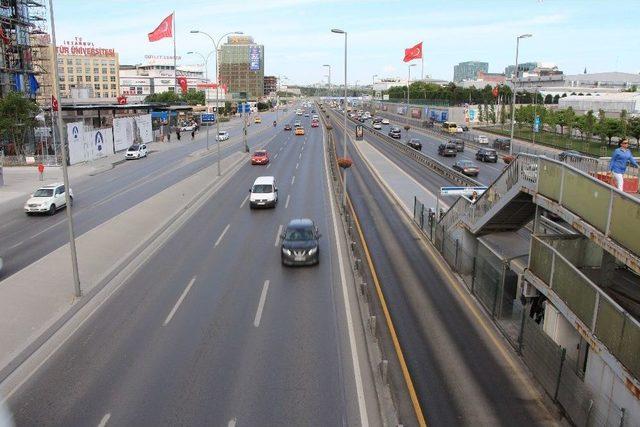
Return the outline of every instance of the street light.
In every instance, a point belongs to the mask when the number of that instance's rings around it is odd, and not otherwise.
[[[377,75],[373,75],[372,78],[372,100],[375,96],[375,91],[374,87],[375,83],[375,78],[379,76]]]
[[[330,32],[338,34],[344,34],[344,109],[343,150],[343,158],[347,158],[347,32],[343,30],[339,29],[332,29]],[[346,180],[347,176],[345,167],[343,174],[343,206],[346,212]]]
[[[513,152],[515,118],[515,107],[516,87],[516,83],[518,75],[518,65],[519,43],[520,39],[532,37],[532,34],[524,34],[517,37],[514,76],[512,80],[513,84],[513,89],[511,107],[511,128],[510,137],[509,150],[510,156]]]
[[[411,64],[409,65],[408,66],[408,72],[407,91],[407,104],[406,119],[407,125],[409,122],[408,123],[409,118],[409,108],[410,96],[409,92],[410,82],[410,75],[411,67],[413,67],[417,65],[415,64]]]
[[[221,36],[217,43],[216,42],[211,35],[203,31],[195,30],[191,30],[190,33],[197,34],[202,34],[208,37],[212,42],[214,46],[216,61],[216,129],[217,153],[217,162],[218,176],[222,175],[221,174],[220,157],[220,145],[219,132],[220,134],[219,125],[220,118],[219,109],[219,91],[220,89],[218,68],[218,47],[223,38],[229,35],[236,34],[244,34],[240,31],[229,32]]]
[[[330,98],[332,93],[331,80],[331,65],[327,64],[324,64],[323,67],[328,67],[328,76],[329,92],[329,96]]]
[[[209,52],[209,53],[206,57],[200,53],[194,51],[190,51],[186,53],[200,56],[204,62],[205,72],[205,83],[208,83],[208,62],[209,58],[213,52],[213,51]],[[209,124],[207,124],[206,129],[206,146],[207,152],[209,149]],[[205,106],[206,104],[206,89],[205,91]]]
[[[78,267],[73,221],[71,210],[70,189],[67,166],[67,150],[66,145],[63,140],[64,135],[63,131],[62,112],[61,104],[58,109],[57,120],[58,134],[59,132],[62,158],[62,162],[63,180],[65,188],[65,194],[66,212],[68,227],[69,240],[75,295],[78,298],[82,296]],[[52,51],[53,55],[52,62],[52,67],[57,67],[58,62],[57,55],[54,15],[52,0],[49,0],[49,7],[51,27],[51,31]],[[57,100],[61,99],[60,94],[59,79],[56,77],[53,82],[53,87]],[[56,73],[52,71],[52,75],[56,76]]]

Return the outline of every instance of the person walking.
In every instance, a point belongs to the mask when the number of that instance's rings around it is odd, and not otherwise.
[[[192,140],[192,141],[194,140],[196,131],[195,126],[191,132]]]
[[[180,141],[181,137],[180,130],[179,128],[176,128],[176,136],[178,141]]]
[[[618,143],[619,148],[614,150],[610,163],[610,170],[612,173],[617,189],[623,192],[624,177],[623,175],[626,171],[628,163],[630,163],[637,168],[640,167],[628,148],[629,142],[627,138],[622,138]]]

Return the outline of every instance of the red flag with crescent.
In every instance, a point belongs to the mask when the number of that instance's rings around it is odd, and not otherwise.
[[[498,97],[499,93],[499,90],[497,85],[492,89],[492,93],[494,97]]]
[[[187,93],[187,78],[183,76],[180,76],[176,78],[177,82],[180,87],[183,94]]]
[[[51,102],[52,110],[57,112],[59,109],[59,105],[58,101],[54,95],[51,95]]]
[[[168,37],[173,37],[172,23],[173,19],[173,13],[163,20],[160,24],[155,30],[148,34],[148,38],[150,42],[154,42]]]
[[[410,48],[405,49],[405,51],[404,62],[408,62],[415,59],[421,59],[422,57],[422,42],[421,42]]]

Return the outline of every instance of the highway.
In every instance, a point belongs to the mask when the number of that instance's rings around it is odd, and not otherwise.
[[[269,167],[244,165],[191,219],[100,308],[8,402],[18,425],[242,425],[378,425],[376,405],[369,405],[363,415],[358,404],[362,392],[370,402],[373,386],[358,386],[360,375],[367,377],[366,357],[358,370],[354,367],[351,333],[347,326],[344,295],[323,157],[322,128],[311,129],[305,117],[306,136],[296,136],[279,128],[266,146],[273,156]],[[277,234],[291,218],[314,218],[322,234],[320,249],[320,266],[305,268],[281,267]],[[279,186],[279,203],[274,210],[249,210],[248,191],[255,177],[274,174]]]
[[[348,191],[360,222],[379,278],[420,403],[428,425],[541,425],[553,423],[538,394],[508,345],[497,332],[490,321],[460,283],[456,282],[446,266],[413,227],[386,194],[350,142],[349,156],[355,161],[348,173]],[[431,172],[419,171],[420,167],[404,154],[385,146],[386,143],[365,132],[365,138],[394,162],[433,192],[445,181]],[[334,123],[334,135],[338,148],[342,142],[342,130]]]
[[[121,162],[112,169],[76,182],[71,181],[71,187],[74,193],[74,204],[73,209],[75,230],[77,237],[185,178],[214,163],[217,159],[215,136],[215,126],[210,131],[210,154],[204,157],[200,155],[206,149],[205,132],[202,128],[196,140],[169,150],[154,152],[154,143],[149,145],[151,152],[147,158]],[[64,210],[53,216],[26,216],[22,208],[25,200],[18,200],[10,212],[4,216],[0,231],[0,257],[4,259],[2,278],[6,278],[68,242],[68,234]],[[248,129],[248,145],[253,147],[266,141],[281,130],[270,125],[277,114],[271,113],[261,113],[263,124],[251,124]],[[243,150],[241,120],[221,124],[222,129],[229,129],[230,139],[221,143],[221,154],[223,158],[234,152]],[[191,137],[185,133],[182,141]],[[125,154],[117,154],[121,159]],[[175,143],[175,134],[172,139]]]

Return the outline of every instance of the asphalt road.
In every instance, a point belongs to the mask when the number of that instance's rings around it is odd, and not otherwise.
[[[151,152],[147,158],[122,162],[110,170],[71,184],[74,194],[73,216],[76,235],[79,236],[115,216],[217,161],[214,127],[210,132],[210,155],[205,157],[189,155],[206,148],[205,131],[201,130],[195,141],[169,150],[154,152],[154,144],[149,145]],[[4,216],[0,229],[0,256],[5,261],[1,278],[6,278],[68,242],[68,235],[65,212],[60,210],[55,216],[26,216],[22,209],[25,200],[20,200],[15,205],[14,209]],[[251,124],[248,129],[248,146],[253,147],[266,141],[282,130],[282,122],[275,129],[271,124],[277,113],[260,113],[263,119],[262,124]],[[230,140],[222,143],[221,154],[222,158],[243,149],[241,121],[223,124],[222,128],[229,128]],[[183,133],[183,141],[191,136]],[[291,109],[285,117],[292,117]],[[284,120],[281,113],[279,119]]]
[[[49,425],[56,426],[97,425],[105,420],[107,425],[312,425],[327,426],[360,424],[351,354],[344,318],[344,311],[323,159],[321,128],[312,129],[306,124],[307,135],[303,137],[282,131],[266,146],[273,156],[269,167],[244,165],[147,263],[143,265],[8,402],[18,425]],[[305,268],[281,267],[276,237],[280,226],[297,217],[313,218],[322,232],[320,266]],[[275,175],[279,189],[279,203],[274,210],[250,210],[247,202],[248,190],[255,178],[261,175]],[[377,424],[370,414],[371,425]]]
[[[454,285],[443,273],[432,253],[427,251],[420,235],[402,219],[402,215],[388,198],[355,150],[351,147],[350,154],[355,164],[349,169],[348,190],[365,235],[416,391],[428,425],[533,425],[552,424],[552,420],[528,382],[533,381],[523,376],[520,366],[504,355],[510,353],[510,348],[459,284]],[[369,138],[375,146],[409,173],[428,186],[438,185],[441,177],[426,178],[424,172],[418,173],[400,152],[382,148],[386,143]],[[342,142],[342,131],[336,126],[333,131],[338,145]]]

